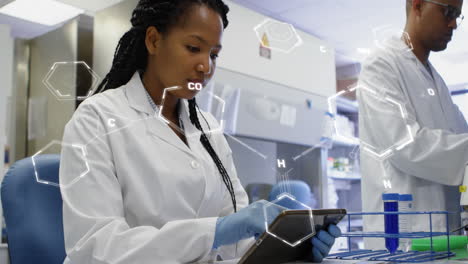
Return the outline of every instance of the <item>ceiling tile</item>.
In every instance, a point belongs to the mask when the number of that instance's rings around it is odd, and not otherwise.
[[[61,24],[53,26],[47,26],[20,19],[18,18],[2,14],[0,14],[0,24],[8,24],[11,29],[11,33],[12,37],[16,38],[27,39],[31,39],[39,36],[55,29],[63,25]]]
[[[77,7],[84,10],[92,12],[96,12],[102,9],[109,7],[118,3],[122,1],[123,0],[55,0],[57,1]]]
[[[267,10],[269,13],[274,14],[279,14],[285,12],[289,10],[299,9],[304,6],[309,4],[312,2],[319,2],[316,0],[287,0],[289,1],[281,0],[244,0],[242,1],[241,1],[243,5],[247,5],[253,7],[258,7]]]

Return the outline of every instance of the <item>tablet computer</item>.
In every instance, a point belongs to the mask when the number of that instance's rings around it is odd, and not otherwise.
[[[311,243],[308,243],[311,237],[322,229],[326,229],[331,224],[337,224],[346,214],[346,209],[320,209],[318,210],[287,210],[278,215],[268,228],[271,234],[264,232],[239,261],[239,264],[250,264],[267,263],[272,264],[288,262],[300,260],[304,260],[311,251]],[[313,232],[310,212],[312,211],[313,225],[315,229],[315,233]],[[295,242],[297,245],[293,246]]]

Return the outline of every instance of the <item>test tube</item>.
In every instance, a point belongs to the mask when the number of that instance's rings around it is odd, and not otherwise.
[[[398,208],[399,194],[397,193],[383,193],[382,198],[384,205],[384,212],[398,212]],[[385,230],[385,234],[399,234],[398,214],[385,214],[384,217]],[[385,245],[387,249],[391,254],[395,253],[399,245],[399,238],[391,238],[385,237]]]
[[[410,194],[399,194],[398,212],[409,212],[413,210],[413,196]],[[406,232],[406,235],[412,231],[412,224],[411,219],[412,221],[411,215],[407,214],[399,214],[399,234],[401,235]],[[404,252],[408,252],[411,248],[411,244],[412,240],[409,238],[400,238],[399,243],[399,248]]]

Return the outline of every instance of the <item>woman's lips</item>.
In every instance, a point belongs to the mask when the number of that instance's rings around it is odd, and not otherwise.
[[[190,82],[193,83],[201,83],[203,86],[204,80],[200,79],[188,79],[189,84]]]

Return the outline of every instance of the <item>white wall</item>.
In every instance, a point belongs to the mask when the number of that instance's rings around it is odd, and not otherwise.
[[[114,53],[120,38],[131,28],[130,20],[132,11],[136,6],[139,0],[127,0],[118,4],[100,11],[95,14],[94,19],[93,51],[93,70],[99,75],[102,80],[109,71],[111,67]]]
[[[336,93],[336,76],[334,50],[329,44],[313,36],[297,30],[298,35],[302,38],[303,42],[302,46],[298,47],[289,53],[273,50],[271,60],[259,56],[259,50],[260,42],[254,30],[255,27],[269,18],[239,5],[231,1],[226,1],[230,8],[230,12],[228,16],[230,23],[223,36],[223,48],[218,62],[218,66],[229,70],[246,74],[281,84],[328,97]],[[322,46],[326,52],[321,51]]]
[[[12,80],[13,74],[13,65],[14,43],[13,39],[10,34],[10,27],[7,25],[0,25],[0,93],[0,184],[3,179],[4,173],[4,152],[6,141],[7,108],[7,99],[11,94],[13,84]],[[0,230],[1,228],[3,211],[0,205]]]
[[[13,39],[10,34],[10,27],[7,25],[2,25],[1,23],[0,28],[0,95],[0,180],[3,179],[4,163],[4,147],[6,143],[7,107],[7,100],[11,95],[12,87],[13,65],[14,43]]]
[[[334,50],[329,44],[313,36],[296,30],[305,43],[288,54],[272,50],[272,59],[269,60],[259,56],[259,47],[260,43],[253,29],[269,17],[260,14],[243,7],[231,1],[226,1],[230,8],[228,16],[230,23],[223,36],[223,48],[218,61],[218,67],[252,76],[327,97],[336,93],[336,80]],[[94,39],[93,68],[102,79],[110,68],[116,45],[121,36],[131,27],[130,20],[131,13],[139,0],[128,0],[96,13],[94,21]],[[320,49],[321,45],[328,51],[323,53]]]
[[[54,63],[59,62],[69,62],[77,60],[78,30],[78,21],[75,19],[70,21],[63,26],[55,30],[36,38],[31,41],[30,76],[29,98],[30,102],[41,102],[37,108],[30,103],[29,110],[31,113],[28,118],[32,119],[36,118],[37,125],[33,126],[33,121],[29,126],[29,131],[34,133],[28,133],[28,156],[33,155],[43,148],[53,140],[61,141],[63,137],[64,128],[66,124],[73,115],[75,108],[75,100],[60,100],[44,85],[42,81],[49,71]],[[54,78],[59,83],[70,85],[76,84],[76,79],[72,79],[68,76],[60,74]],[[74,89],[67,91],[74,98]],[[50,152],[46,151],[45,153],[56,153],[56,150]],[[39,123],[38,118],[44,118]],[[37,117],[33,112],[39,113]],[[40,133],[36,131],[43,131]],[[33,134],[37,135],[32,137]]]

